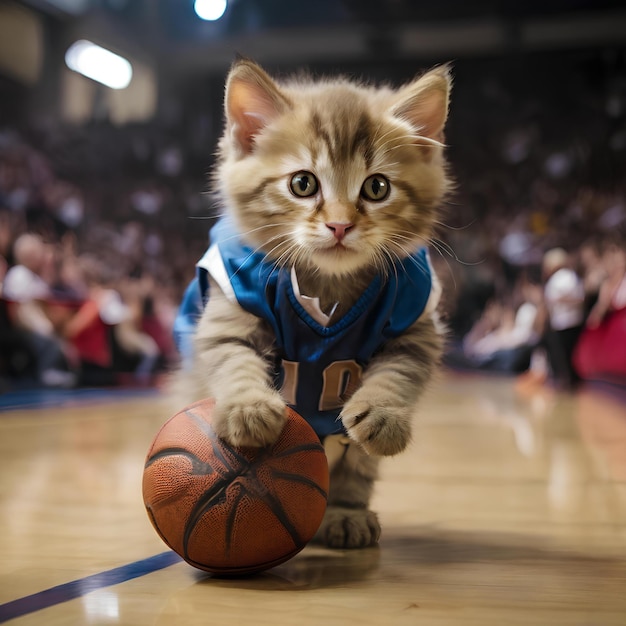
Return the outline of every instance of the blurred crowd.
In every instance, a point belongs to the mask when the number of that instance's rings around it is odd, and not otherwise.
[[[142,175],[140,167],[116,168],[103,180],[103,171],[74,166],[82,175],[64,179],[55,170],[51,157],[12,130],[0,134],[0,389],[37,386],[70,388],[80,385],[150,385],[177,361],[171,333],[174,317],[184,289],[194,272],[194,265],[206,243],[207,226],[201,222],[192,237],[188,236],[190,212],[185,210],[189,183],[162,171],[176,167],[174,155],[155,165],[151,176]],[[196,197],[202,200],[201,187]]]
[[[440,229],[439,264],[446,282],[452,339],[448,362],[455,366],[524,374],[523,381],[549,381],[570,388],[582,377],[626,381],[626,307],[624,282],[626,241],[626,68],[607,59],[552,65],[543,59],[529,70],[532,81],[515,85],[516,75],[485,78],[463,92],[451,119],[451,153],[459,190],[449,204]]]
[[[454,342],[446,357],[448,364],[454,367],[520,375],[520,386],[531,387],[548,382],[562,389],[574,389],[582,379],[606,380],[626,385],[626,246],[621,238],[608,235],[604,239],[590,241],[569,253],[564,248],[551,248],[542,256],[540,280],[533,282],[526,271],[522,272],[505,295],[492,295],[469,330]]]
[[[433,241],[433,259],[445,285],[445,309],[450,330],[449,366],[522,374],[526,383],[549,380],[566,387],[575,386],[581,377],[626,381],[626,88],[624,68],[580,67],[573,63],[551,68],[542,61],[542,73],[529,66],[529,81],[517,85],[521,70],[508,73],[506,65],[458,72],[447,139],[457,190],[446,206]],[[212,211],[206,191],[210,151],[216,142],[211,125],[200,117],[174,138],[155,123],[118,128],[103,120],[81,127],[52,127],[22,132],[0,131],[0,280],[3,284],[0,305],[0,381],[5,385],[149,384],[178,360],[171,338],[173,319],[183,292],[206,245]],[[558,68],[560,90],[552,88]]]

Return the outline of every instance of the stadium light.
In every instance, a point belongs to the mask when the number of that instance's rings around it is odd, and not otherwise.
[[[72,70],[114,89],[123,89],[128,86],[132,78],[132,67],[128,60],[87,40],[78,40],[66,52],[65,59],[67,66]]]
[[[197,15],[202,19],[208,21],[215,21],[221,18],[225,13],[227,6],[227,0],[195,0],[194,5],[194,9]]]

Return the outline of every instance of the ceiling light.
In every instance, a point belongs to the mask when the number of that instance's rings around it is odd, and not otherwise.
[[[71,45],[65,56],[66,65],[72,70],[114,89],[124,89],[130,83],[132,76],[132,67],[128,60],[87,40],[80,40]]]
[[[195,0],[194,7],[195,12],[201,19],[209,21],[215,21],[221,18],[225,13],[227,6],[227,0]]]

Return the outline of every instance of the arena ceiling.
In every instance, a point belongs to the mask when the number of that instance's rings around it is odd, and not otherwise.
[[[322,0],[308,1],[282,0],[231,0],[223,18],[216,22],[202,22],[194,13],[192,0],[22,0],[22,4],[34,9],[45,19],[60,46],[67,45],[75,38],[88,38],[151,63],[163,74],[192,74],[210,71],[223,71],[237,53],[252,57],[268,65],[290,65],[358,62],[453,58],[499,54],[514,50],[535,50],[626,45],[626,8],[622,0],[527,0],[523,2],[488,0],[469,2],[462,0]]]

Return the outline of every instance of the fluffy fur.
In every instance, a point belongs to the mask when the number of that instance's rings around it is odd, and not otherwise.
[[[215,190],[223,211],[232,215],[242,236],[274,264],[295,268],[302,294],[320,297],[321,308],[328,312],[336,302],[333,322],[353,305],[375,274],[393,272],[393,262],[428,243],[438,207],[450,187],[443,154],[443,129],[447,115],[450,84],[448,67],[438,67],[397,90],[358,84],[345,79],[315,81],[306,79],[277,83],[255,64],[245,59],[234,64],[227,81],[225,104],[226,124],[214,177]],[[442,331],[433,304],[402,337],[389,341],[366,368],[362,386],[347,400],[340,416],[350,438],[328,438],[326,446],[332,473],[328,511],[318,535],[323,542],[332,547],[362,547],[377,542],[381,530],[377,518],[368,508],[380,457],[401,452],[410,441],[413,410],[439,359],[442,347]],[[285,403],[272,384],[273,336],[265,323],[229,301],[213,283],[211,296],[198,326],[193,370],[180,375],[185,402],[212,395],[216,400],[216,431],[234,445],[264,446],[277,438],[285,421]],[[314,194],[301,196],[294,192],[293,177],[299,172],[311,173],[318,185]],[[386,180],[390,191],[385,198],[372,200],[362,189],[371,175],[384,176],[369,184],[375,195]]]

